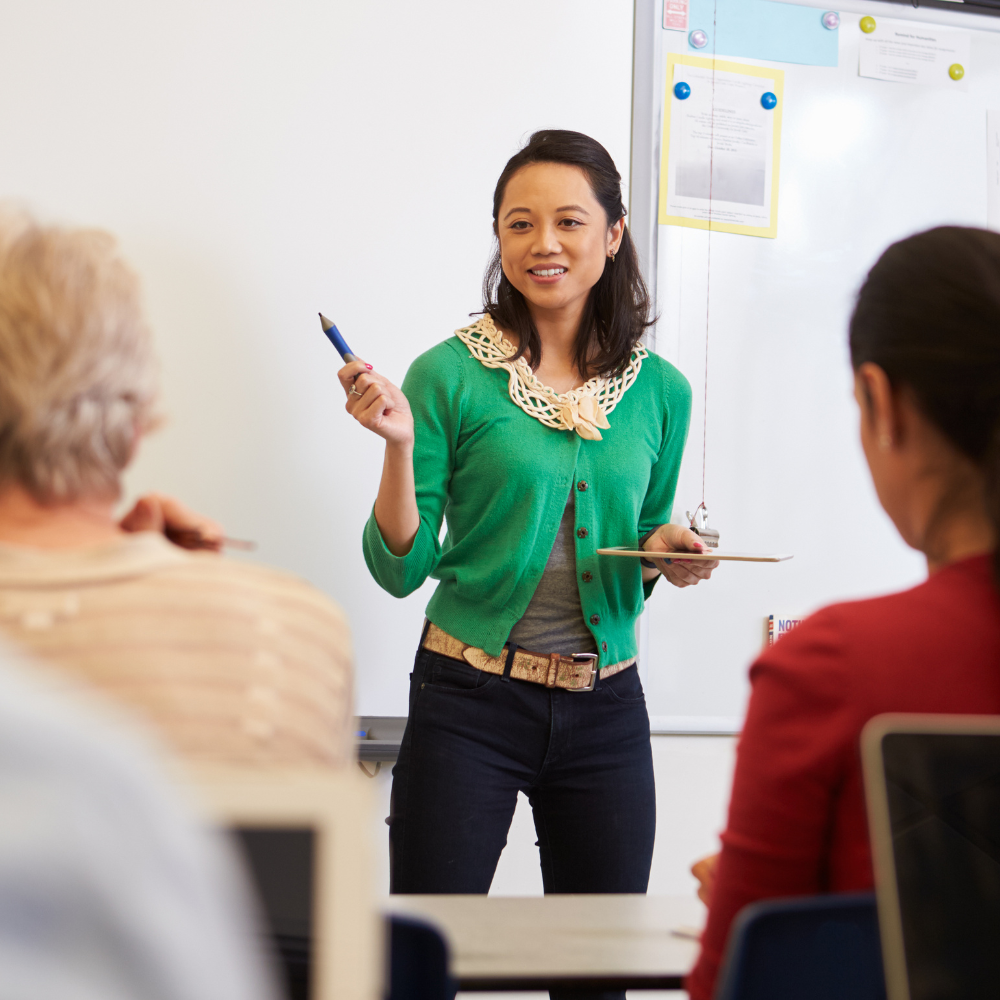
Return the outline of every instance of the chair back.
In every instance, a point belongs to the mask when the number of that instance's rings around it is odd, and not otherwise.
[[[744,908],[733,922],[714,1000],[886,1000],[875,898],[872,894],[835,895],[763,901]]]

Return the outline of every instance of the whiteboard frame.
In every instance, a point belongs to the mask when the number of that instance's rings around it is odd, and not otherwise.
[[[663,29],[660,18],[663,0],[635,0],[633,23],[633,64],[629,194],[629,229],[638,251],[641,269],[654,306],[654,314],[659,315],[657,284],[658,270],[660,167],[663,115],[663,88],[660,84],[665,70],[664,61]],[[738,734],[739,726],[729,717],[650,716],[651,735],[730,736]],[[640,676],[645,682],[649,661],[649,612],[646,608],[636,623]],[[652,326],[644,339],[651,350],[656,350],[656,327]]]
[[[632,107],[629,200],[629,228],[638,249],[641,265],[657,316],[661,310],[658,295],[659,175],[662,135],[665,65],[663,28],[661,22],[662,0],[634,0]],[[956,2],[942,3],[938,6],[915,6],[902,0],[846,0],[833,6],[826,0],[776,0],[796,5],[904,20],[911,20],[974,31],[1000,32],[1000,9],[992,13],[981,7],[974,12]],[[650,716],[651,733],[658,735],[738,735],[742,721],[727,717]],[[644,681],[648,670],[649,622],[647,608],[636,625],[640,659],[639,666]],[[645,337],[650,349],[656,350],[656,330],[654,326]]]
[[[937,0],[936,6],[926,6],[928,0],[920,2],[907,0],[847,0],[834,4],[820,0],[774,0],[779,2],[825,10],[834,9],[838,11],[864,15],[881,16],[897,20],[909,20],[969,30],[1000,32],[1000,8],[990,13],[988,8],[978,6],[974,12],[960,0]]]
[[[662,74],[663,40],[659,14],[663,0],[634,0],[631,122],[628,200],[628,227],[638,252],[641,270],[655,308],[657,297],[659,166],[662,123],[662,99],[652,84]],[[636,623],[639,678],[646,681],[649,659],[649,613],[644,609]],[[656,350],[656,330],[654,325],[647,332],[645,340],[650,350]]]

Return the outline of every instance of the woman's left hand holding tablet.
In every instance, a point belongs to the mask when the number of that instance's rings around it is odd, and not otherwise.
[[[646,540],[642,548],[652,551],[683,552],[709,552],[708,548],[700,537],[695,532],[681,526],[672,524],[663,524]],[[713,571],[719,565],[718,561],[688,561],[652,559],[661,574],[673,585],[679,587],[693,586],[710,578]]]
[[[414,434],[412,413],[408,402],[401,390],[363,361],[359,360],[349,363],[337,372],[338,378],[347,396],[346,411],[364,427],[386,440],[389,445],[407,448],[412,447]]]

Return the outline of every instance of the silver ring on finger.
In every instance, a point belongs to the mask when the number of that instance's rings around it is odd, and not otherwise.
[[[358,391],[356,386],[352,384],[350,389],[348,395],[356,395],[360,397],[364,394]]]

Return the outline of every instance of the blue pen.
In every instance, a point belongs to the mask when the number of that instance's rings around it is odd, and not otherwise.
[[[342,357],[346,364],[360,360],[353,354],[340,333],[335,324],[321,313],[319,315],[323,331]]]

